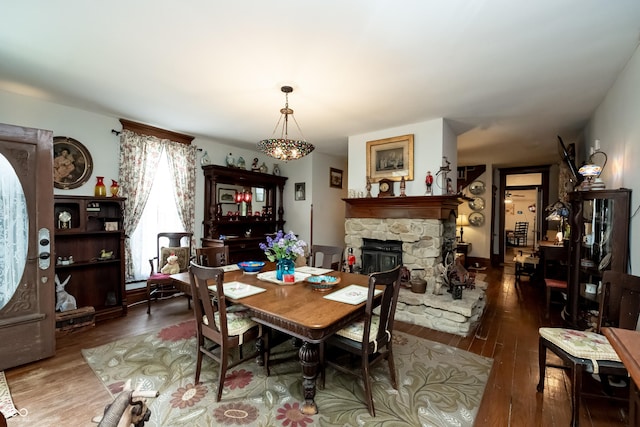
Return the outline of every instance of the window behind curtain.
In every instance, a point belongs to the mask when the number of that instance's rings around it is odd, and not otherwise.
[[[174,192],[174,186],[172,178],[169,173],[169,169],[165,151],[163,150],[149,198],[139,225],[130,237],[134,267],[134,280],[146,280],[150,273],[149,259],[157,256],[157,233],[162,232],[180,232],[185,231],[178,216],[178,210],[173,196]]]

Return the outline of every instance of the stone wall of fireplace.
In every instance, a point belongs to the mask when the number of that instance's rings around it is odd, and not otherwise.
[[[416,269],[424,269],[424,277],[428,284],[427,290],[432,290],[441,281],[436,267],[442,260],[444,243],[448,240],[455,240],[455,217],[446,220],[436,219],[378,218],[347,218],[345,224],[345,244],[348,248],[352,248],[357,261],[356,265],[361,267],[362,259],[362,243],[364,238],[381,240],[385,241],[389,240],[402,242],[402,257],[403,263],[409,270]]]

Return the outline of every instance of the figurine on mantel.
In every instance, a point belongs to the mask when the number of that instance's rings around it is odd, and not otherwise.
[[[235,160],[231,153],[229,153],[226,157],[226,163],[227,167],[236,167]]]
[[[263,162],[259,169],[260,172],[263,173],[268,173],[268,168],[264,162]]]
[[[274,163],[273,171],[273,175],[278,176],[280,176],[281,172],[278,164],[276,163]]]
[[[425,179],[426,189],[426,195],[432,195],[432,191],[433,177],[431,173],[431,171],[428,171]]]
[[[405,197],[406,195],[406,181],[404,176],[402,176],[400,184],[400,197]]]
[[[260,167],[258,165],[259,160],[258,158],[254,158],[253,161],[251,168],[252,171],[254,172],[258,172],[260,171]]]
[[[236,167],[240,169],[246,169],[246,164],[244,159],[241,155],[238,159]]]

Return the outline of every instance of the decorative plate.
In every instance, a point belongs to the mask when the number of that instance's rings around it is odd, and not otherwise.
[[[72,189],[77,188],[84,184],[90,178],[93,168],[93,163],[91,155],[85,146],[78,141],[72,138],[63,136],[54,136],[53,141],[54,156],[53,163],[53,179],[55,188],[64,189]]]
[[[611,253],[607,253],[602,259],[599,264],[598,269],[601,271],[605,270],[609,265],[611,260]]]
[[[484,222],[485,219],[483,214],[479,212],[473,212],[469,215],[468,219],[471,226],[481,226],[485,223]]]
[[[485,207],[485,202],[483,198],[481,197],[476,197],[468,203],[470,208],[475,211],[479,211],[484,209]]]
[[[479,195],[484,193],[486,188],[484,183],[485,182],[477,180],[479,181],[473,181],[469,186],[469,191],[474,195]]]

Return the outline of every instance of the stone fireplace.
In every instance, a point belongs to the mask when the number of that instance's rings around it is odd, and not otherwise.
[[[367,268],[368,256],[363,256],[363,242],[373,240],[377,242],[397,242],[401,248],[400,260],[409,270],[424,269],[426,279],[433,289],[438,274],[435,267],[442,261],[443,249],[446,241],[454,241],[456,230],[455,222],[458,204],[462,202],[457,196],[426,196],[418,197],[369,198],[346,199],[345,245],[349,248],[353,248],[357,267]]]
[[[453,300],[452,296],[443,288],[438,296],[433,292],[442,282],[437,266],[443,260],[443,252],[448,245],[455,242],[457,206],[464,201],[456,196],[436,196],[408,197],[346,199],[345,243],[348,248],[352,248],[356,259],[356,267],[368,269],[367,265],[371,255],[371,241],[376,257],[389,252],[386,246],[393,248],[401,247],[401,254],[395,255],[397,260],[410,270],[424,270],[424,278],[427,282],[427,290],[425,294],[413,293],[401,287],[395,319],[446,332],[465,336],[474,330],[484,310],[484,290],[486,283],[476,280],[476,289],[464,289],[461,300]],[[367,275],[370,271],[361,271]]]

